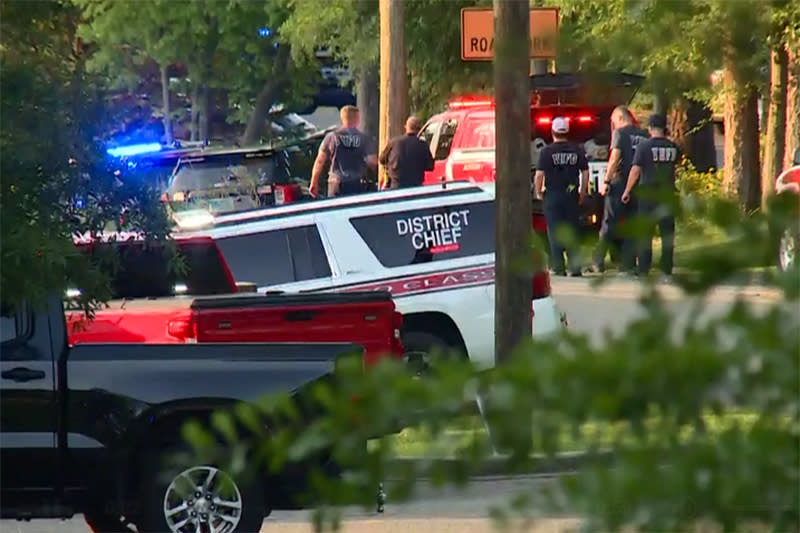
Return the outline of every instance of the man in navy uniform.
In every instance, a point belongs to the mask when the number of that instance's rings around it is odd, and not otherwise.
[[[674,212],[678,201],[675,186],[675,171],[681,156],[679,147],[666,136],[666,120],[663,115],[655,114],[650,116],[648,123],[650,138],[639,143],[636,149],[630,173],[621,199],[624,204],[630,205],[633,193],[635,192],[638,215],[648,223],[648,233],[640,239],[641,243],[638,247],[639,275],[648,275],[652,261],[652,238],[656,225],[662,241],[661,268],[665,281],[671,277],[673,266],[675,223]]]
[[[319,196],[319,181],[324,167],[329,163],[328,188],[327,194],[328,198],[361,193],[365,191],[363,182],[367,175],[368,168],[377,168],[377,154],[370,137],[359,130],[359,111],[357,107],[347,105],[340,110],[341,127],[334,131],[327,134],[321,144],[313,166],[309,189],[309,194],[313,197]]]
[[[567,120],[557,116],[552,122],[552,133],[554,142],[540,149],[534,180],[534,194],[541,199],[543,195],[548,238],[550,246],[550,257],[552,272],[557,275],[565,275],[566,271],[564,258],[565,248],[561,235],[564,230],[572,231],[576,240],[575,245],[567,252],[570,274],[574,276],[581,276],[581,266],[578,254],[577,240],[579,227],[579,206],[588,195],[588,162],[582,146],[567,140],[569,125]]]
[[[635,243],[629,239],[624,239],[620,232],[622,220],[628,212],[635,212],[622,203],[621,199],[632,162],[636,145],[649,136],[647,132],[633,125],[632,116],[626,106],[618,106],[611,114],[612,135],[609,158],[603,186],[604,202],[604,212],[598,245],[594,253],[593,270],[603,272],[605,257],[610,248],[614,246],[621,246],[621,271],[634,274],[635,262]]]

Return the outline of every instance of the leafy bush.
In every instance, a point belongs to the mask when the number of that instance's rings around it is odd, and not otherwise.
[[[601,347],[592,346],[585,335],[569,331],[546,342],[525,342],[507,363],[481,373],[457,358],[438,358],[433,376],[413,380],[401,365],[385,362],[363,373],[360,362],[342,365],[335,382],[315,385],[308,398],[322,414],[309,420],[299,414],[298,401],[283,397],[218,415],[217,432],[193,423],[184,432],[201,459],[236,466],[227,458],[241,446],[254,452],[265,471],[330,452],[347,475],[337,478],[317,472],[312,476],[320,512],[333,509],[333,515],[318,515],[318,526],[339,524],[335,505],[356,502],[371,505],[375,486],[385,476],[397,439],[390,436],[403,427],[412,427],[431,441],[451,443],[448,462],[432,458],[395,474],[402,478],[390,496],[399,499],[411,495],[416,478],[424,474],[437,482],[466,483],[498,449],[507,472],[528,471],[540,460],[580,446],[586,452],[575,476],[562,476],[547,498],[531,501],[530,494],[519,495],[504,513],[517,512],[521,501],[538,512],[566,512],[579,516],[589,530],[680,531],[711,524],[730,532],[755,525],[780,532],[800,528],[800,325],[796,310],[800,284],[800,271],[770,279],[775,296],[763,300],[758,310],[740,298],[726,311],[710,318],[705,313],[707,292],[743,267],[750,255],[765,254],[771,240],[769,227],[777,227],[789,211],[777,199],[768,211],[740,221],[736,203],[717,199],[702,202],[699,212],[708,224],[724,227],[731,237],[724,252],[695,257],[691,274],[678,276],[677,282],[693,305],[690,319],[678,323],[655,285],[645,285],[641,302],[643,315],[618,336],[609,335]],[[464,406],[473,404],[480,396],[489,434],[462,420]],[[262,419],[272,420],[271,433],[264,433]],[[225,435],[222,446],[215,444],[214,432]],[[366,448],[363,442],[383,436]]]

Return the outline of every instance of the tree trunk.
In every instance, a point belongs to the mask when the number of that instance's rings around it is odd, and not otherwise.
[[[652,112],[655,114],[660,114],[665,115],[667,112],[667,100],[666,96],[663,91],[658,91],[658,90],[654,92],[653,97]]]
[[[165,135],[165,140],[166,144],[171,145],[173,142],[173,136],[171,119],[170,94],[169,88],[168,65],[165,64],[160,67],[162,98],[162,110],[164,115],[163,120]]]
[[[724,156],[724,177],[727,190],[736,194],[743,209],[748,212],[758,209],[761,202],[761,187],[759,158],[758,95],[754,89],[745,87],[738,78],[735,66],[727,56],[723,71],[724,95],[724,121],[725,133]]]
[[[531,136],[529,82],[529,3],[520,1],[494,0],[494,75],[496,110],[496,196],[495,273],[495,359],[498,364],[509,359],[515,346],[531,335],[531,288],[530,273],[519,271],[520,261],[530,258],[531,182],[530,140]]]
[[[379,94],[378,65],[371,63],[359,69],[356,88],[357,98],[357,105],[360,111],[361,121],[361,129],[375,141],[377,141],[379,134]]]
[[[210,116],[212,111],[211,100],[211,91],[209,87],[204,84],[200,91],[201,107],[199,115],[199,140],[203,141],[207,145],[210,137],[210,125],[211,121]]]
[[[762,207],[765,207],[769,197],[774,191],[774,183],[776,178],[781,171],[783,160],[783,151],[785,147],[786,119],[786,89],[788,60],[786,48],[780,47],[771,51],[770,72],[770,87],[767,123],[762,174]]]
[[[195,143],[199,138],[199,117],[201,104],[200,101],[200,87],[198,83],[193,83],[191,101],[191,109],[190,140]]]
[[[404,0],[380,0],[379,5],[380,29],[380,98],[379,137],[378,150],[384,147],[389,138],[402,134],[405,120],[408,114],[408,99],[406,64],[406,58],[407,52],[404,37]],[[386,169],[379,169],[379,176],[384,173]]]
[[[787,169],[792,165],[795,152],[800,146],[800,39],[795,39],[791,47],[787,44],[788,60],[787,109],[783,169]]]
[[[246,146],[256,144],[260,142],[269,113],[269,111],[275,101],[279,88],[275,83],[268,81],[264,85],[256,98],[255,104],[247,123],[245,131],[240,140],[241,146]]]
[[[668,114],[668,129],[670,138],[678,144],[695,169],[700,172],[708,172],[716,167],[716,150],[714,142],[714,133],[711,110],[705,105],[695,100],[688,100],[684,98],[678,98],[672,105]]]

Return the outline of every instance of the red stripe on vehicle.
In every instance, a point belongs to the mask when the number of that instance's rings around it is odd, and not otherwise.
[[[494,281],[494,265],[451,271],[431,273],[423,275],[386,280],[376,283],[369,283],[350,286],[340,289],[346,292],[353,291],[365,291],[369,290],[390,292],[394,296],[453,288],[460,286],[483,284]]]

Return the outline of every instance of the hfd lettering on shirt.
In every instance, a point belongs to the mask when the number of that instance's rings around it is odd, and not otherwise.
[[[651,152],[652,158],[654,163],[672,163],[676,161],[677,157],[677,149],[673,147],[651,147]]]
[[[361,146],[361,141],[362,137],[359,135],[339,134],[334,137],[337,145],[343,146],[347,148],[357,148]]]
[[[578,161],[578,154],[573,152],[558,152],[552,154],[553,165],[558,166],[576,166]]]

